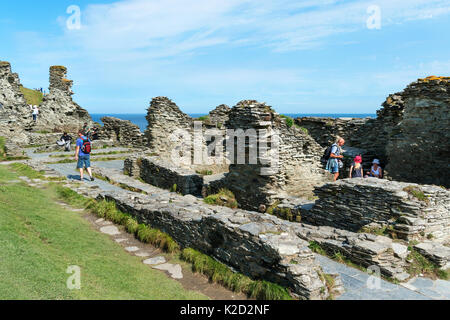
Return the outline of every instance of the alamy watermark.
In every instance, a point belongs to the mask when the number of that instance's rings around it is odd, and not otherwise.
[[[204,165],[238,164],[261,165],[260,175],[272,175],[278,173],[279,167],[279,156],[280,136],[278,131],[272,128],[262,129],[228,129],[224,130],[214,129],[203,129],[203,123],[197,120],[194,124],[193,131],[182,129],[177,129],[169,136],[169,140],[172,142],[171,159],[173,163],[179,166]]]
[[[80,30],[81,28],[81,10],[79,6],[75,5],[72,5],[67,8],[66,13],[70,15],[66,21],[66,25],[68,30]]]
[[[78,266],[74,265],[67,267],[66,273],[71,274],[68,278],[66,282],[66,285],[69,290],[80,290],[81,288],[81,268]]]
[[[380,6],[376,5],[372,5],[367,8],[367,14],[369,14],[369,16],[366,21],[366,25],[368,29],[377,29],[377,30],[381,29],[381,10]]]

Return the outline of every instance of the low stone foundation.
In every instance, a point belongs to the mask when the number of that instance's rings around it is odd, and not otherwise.
[[[155,157],[136,157],[126,159],[124,166],[124,172],[128,175],[139,178],[148,183],[159,188],[168,189],[178,192],[184,195],[188,194],[195,195],[201,195],[203,184],[203,177],[190,170],[179,168],[167,161],[165,161]]]
[[[124,192],[100,195],[100,198],[115,202],[119,209],[136,217],[140,222],[150,225],[167,233],[177,241],[181,247],[190,247],[201,251],[210,255],[241,272],[255,279],[262,279],[280,284],[291,289],[296,296],[302,299],[327,299],[328,291],[323,280],[321,268],[315,261],[314,255],[308,247],[308,242],[300,239],[286,222],[270,215],[207,205],[190,195],[182,197],[174,193],[168,195],[163,193],[146,196],[124,191]]]
[[[303,221],[317,225],[331,226],[346,230],[359,231],[364,227],[372,229],[377,228],[388,228],[395,232],[398,237],[406,240],[430,238],[439,239],[448,239],[450,235],[450,191],[440,187],[428,185],[421,185],[384,180],[372,178],[366,179],[348,179],[329,184],[316,188],[315,193],[319,198],[311,210],[303,210],[302,217]]]

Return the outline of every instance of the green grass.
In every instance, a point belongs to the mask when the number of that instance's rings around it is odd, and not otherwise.
[[[19,175],[20,176],[25,176],[31,179],[44,179],[44,171],[36,171],[28,165],[20,163],[14,163],[9,165],[9,168]]]
[[[429,199],[428,198],[420,188],[415,186],[409,186],[402,189],[414,197],[421,201],[428,203],[429,201]]]
[[[233,272],[230,268],[214,259],[202,253],[191,248],[187,248],[182,251],[180,257],[183,260],[192,264],[192,270],[195,272],[201,273],[207,276],[212,282],[220,284],[230,289],[235,292],[241,292],[252,298],[260,300],[293,300],[286,288],[270,282],[259,280],[253,280],[246,276],[238,273]]]
[[[42,103],[43,99],[43,95],[41,92],[23,87],[20,88],[20,89],[24,96],[26,100],[27,104],[35,105],[39,105]]]
[[[81,196],[71,189],[56,185],[56,191],[60,199],[74,206],[86,208],[99,217],[109,220],[119,225],[123,225],[128,232],[135,235],[136,238],[142,242],[151,244],[164,250],[169,253],[173,253],[179,250],[178,244],[168,235],[156,229],[151,228],[143,224],[139,224],[131,215],[124,213],[117,209],[114,203],[103,200],[104,201],[98,201]]]
[[[210,195],[205,198],[204,197],[204,202],[208,204],[228,207],[233,209],[238,207],[238,203],[234,195],[230,190],[224,189],[220,189],[218,193],[213,195]]]
[[[209,170],[197,170],[196,173],[200,175],[206,176],[211,175],[213,175],[213,171]]]
[[[205,299],[206,297],[198,293],[185,290],[179,283],[141,263],[140,258],[128,254],[107,236],[93,229],[90,223],[78,213],[61,208],[53,201],[57,196],[54,186],[44,189],[31,188],[22,183],[2,184],[0,191],[0,241],[1,245],[0,256],[0,299],[126,299]],[[79,266],[81,270],[81,290],[68,290],[65,283],[70,275],[66,273],[67,268],[73,265]],[[0,180],[4,182],[15,179],[21,174],[11,172],[7,167],[0,167]],[[86,204],[86,200],[67,192],[65,194],[72,201]]]
[[[288,116],[284,115],[280,115],[281,118],[285,119],[286,124],[290,129],[294,124],[294,119]]]
[[[210,121],[210,118],[208,114],[207,116],[203,116],[198,118],[197,120],[199,121],[208,122]]]
[[[408,267],[408,273],[414,276],[419,274],[423,274],[429,277],[434,278],[438,278],[446,280],[449,280],[450,274],[447,270],[442,270],[436,265],[421,254],[413,248],[409,247],[410,252],[409,253],[407,259],[410,263]]]

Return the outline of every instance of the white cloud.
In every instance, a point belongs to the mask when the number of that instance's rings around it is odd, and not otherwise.
[[[338,34],[356,31],[365,28],[368,16],[366,9],[373,4],[380,6],[382,17],[382,27],[414,20],[436,17],[450,12],[450,6],[447,0],[412,0],[394,1],[390,0],[341,2],[332,0],[292,2],[285,0],[274,1],[268,0],[167,0],[163,1],[149,0],[122,0],[111,4],[91,5],[82,10],[82,20],[83,26],[81,30],[66,31],[66,35],[70,41],[86,50],[90,50],[98,53],[109,50],[145,52],[148,57],[157,57],[175,55],[198,48],[223,44],[269,46],[276,51],[285,51],[305,49],[322,44],[328,37]]]

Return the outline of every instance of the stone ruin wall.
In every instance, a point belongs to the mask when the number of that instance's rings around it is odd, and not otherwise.
[[[227,138],[223,141],[224,153],[228,159],[231,155],[232,150],[226,150],[227,144],[233,145],[234,151],[237,151],[238,138],[226,136],[227,129],[241,129],[243,134],[249,129],[253,129],[258,136],[258,130],[265,129],[271,135],[278,132],[280,136],[280,142],[277,149],[279,160],[276,169],[273,173],[261,175],[261,169],[267,166],[263,161],[270,161],[274,158],[274,154],[265,155],[261,154],[257,155],[257,164],[249,164],[248,155],[251,149],[258,153],[258,143],[254,144],[252,139],[258,140],[257,136],[249,136],[245,137],[245,164],[238,164],[236,157],[228,170],[213,170],[216,165],[195,165],[185,166],[179,165],[180,169],[197,172],[201,169],[210,170],[214,173],[226,173],[206,185],[203,192],[204,195],[215,193],[221,188],[226,188],[234,193],[238,201],[243,208],[258,210],[261,205],[267,207],[273,204],[277,199],[288,196],[312,196],[313,187],[325,183],[330,178],[320,166],[321,147],[310,136],[295,126],[290,128],[286,125],[285,120],[281,118],[267,105],[251,100],[239,102],[232,110],[223,104],[210,113],[209,119],[205,120],[203,124],[202,130],[213,129],[218,130],[219,135]],[[146,134],[151,150],[167,161],[165,167],[173,167],[169,159],[174,149],[181,155],[193,150],[188,144],[170,140],[169,136],[178,129],[183,129],[192,134],[194,120],[180,111],[176,104],[166,98],[160,97],[153,99],[147,117],[149,123]],[[204,151],[209,143],[203,140]],[[145,169],[141,168],[135,172],[141,172]],[[267,138],[270,146],[271,137]],[[226,139],[234,139],[231,143]]]
[[[315,193],[319,198],[311,210],[302,210],[302,220],[313,225],[330,226],[355,232],[360,231],[364,228],[381,230],[383,227],[394,232],[398,238],[409,240],[424,240],[428,238],[445,241],[450,241],[450,191],[440,187],[429,185],[422,185],[371,178],[365,179],[345,179],[316,188]]]
[[[389,159],[387,169],[393,179],[418,183],[433,184],[450,188],[450,182],[450,77],[429,77],[410,84],[403,92],[405,103],[402,119],[394,128],[387,145],[387,151]]]
[[[86,122],[92,126],[93,124],[92,120],[88,112],[73,101],[72,96],[74,94],[71,89],[73,81],[66,79],[67,68],[60,66],[52,66],[50,69],[50,79],[49,94],[44,97],[43,102],[39,108],[40,109],[40,113],[37,124],[34,128],[36,130],[44,130],[56,132],[61,132],[65,131],[74,133],[81,129]]]
[[[245,144],[246,164],[238,164],[236,160],[230,166],[230,170],[223,180],[220,185],[232,191],[241,206],[246,209],[259,210],[263,207],[267,208],[279,199],[290,195],[307,196],[312,194],[313,186],[322,184],[328,180],[326,173],[320,168],[319,161],[321,150],[320,146],[310,137],[301,130],[294,127],[288,128],[284,120],[275,113],[270,106],[251,100],[245,100],[237,104],[231,111],[226,127],[232,129],[253,129],[257,130],[264,129],[268,134],[267,138],[269,150],[274,142],[272,138],[274,134],[279,134],[279,141],[278,146],[267,154],[259,153],[257,158],[258,164],[249,164],[248,157],[251,148],[259,147],[253,143],[250,136]],[[267,170],[271,161],[275,159],[276,155],[270,152],[278,152],[278,164],[272,168],[272,173],[262,174],[262,170]],[[237,150],[238,139],[235,139],[235,150]]]
[[[135,125],[131,121],[123,120],[112,117],[103,117],[101,120],[103,124],[99,131],[98,138],[101,140],[110,140],[117,144],[127,147],[131,147],[142,148],[147,145],[147,140],[144,134],[140,130],[139,126]]]

